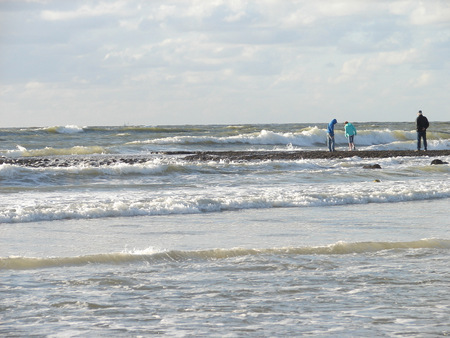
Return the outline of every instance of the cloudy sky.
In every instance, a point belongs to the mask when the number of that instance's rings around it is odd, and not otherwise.
[[[450,121],[450,0],[316,0],[227,0],[130,0],[122,1],[0,0],[0,125],[10,127],[68,125],[124,125],[276,123],[327,122],[333,118],[354,121],[413,121],[419,108],[431,120]]]

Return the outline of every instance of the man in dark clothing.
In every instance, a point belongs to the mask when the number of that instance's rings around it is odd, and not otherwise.
[[[421,145],[421,138],[423,138],[424,149],[426,152],[427,148],[426,130],[429,126],[429,123],[427,118],[426,117],[422,115],[422,111],[421,110],[418,112],[418,116],[416,120],[417,140],[417,150],[420,151]]]

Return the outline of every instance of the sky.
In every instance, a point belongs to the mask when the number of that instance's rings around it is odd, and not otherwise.
[[[269,123],[324,123],[334,118],[356,122],[415,121],[417,110],[422,110],[430,121],[450,121],[450,1],[446,0],[291,0],[189,0],[64,1],[56,0],[0,0],[0,127],[52,126],[226,124]]]

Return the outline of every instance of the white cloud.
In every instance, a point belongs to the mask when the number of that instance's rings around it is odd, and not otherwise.
[[[436,105],[449,106],[448,84],[450,33],[449,2],[436,0],[421,2],[409,0],[375,1],[341,0],[308,1],[260,0],[214,0],[210,1],[158,0],[99,1],[77,0],[68,2],[50,1],[44,2],[13,1],[0,8],[2,27],[0,31],[0,105],[7,103],[17,116],[26,111],[40,111],[48,120],[59,114],[58,107],[72,107],[67,112],[80,118],[95,119],[98,124],[123,123],[120,110],[129,112],[129,123],[146,123],[147,118],[160,123],[187,123],[316,121],[328,118],[329,109],[346,105],[347,110],[368,110],[358,117],[363,120],[372,119],[371,109],[378,110],[376,96],[383,95],[383,109],[413,104],[412,99],[425,102],[431,94]],[[304,111],[317,112],[298,116],[298,106]],[[94,115],[77,113],[77,110],[98,112]],[[402,116],[390,114],[389,118],[403,120]],[[27,120],[10,118],[12,124]]]
[[[399,51],[389,52],[383,52],[379,53],[376,57],[371,60],[373,66],[373,70],[379,70],[385,66],[398,66],[406,64],[413,64],[418,61],[418,57],[419,53],[416,49],[412,48],[413,49]]]
[[[432,72],[424,72],[416,79],[415,79],[412,81],[410,83],[411,86],[417,88],[425,87],[431,85],[433,82],[433,75],[430,73]]]
[[[44,20],[55,21],[60,21],[76,19],[84,18],[89,17],[96,17],[104,15],[121,14],[124,8],[126,3],[123,1],[119,1],[117,2],[101,2],[95,6],[88,5],[84,5],[80,7],[75,10],[69,11],[47,10],[42,11],[41,15]]]
[[[413,24],[418,25],[440,24],[441,23],[446,24],[448,27],[450,24],[450,1],[421,1],[417,3],[417,7],[413,10],[410,17]]]
[[[350,16],[357,15],[361,13],[367,13],[377,7],[378,5],[376,1],[369,1],[349,0],[344,1],[318,1],[314,2],[315,5],[319,13],[324,16],[331,17],[337,17]]]

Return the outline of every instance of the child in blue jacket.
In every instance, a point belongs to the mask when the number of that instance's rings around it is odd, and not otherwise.
[[[334,128],[334,125],[338,122],[336,121],[338,120],[334,119],[328,124],[327,133],[327,142],[328,148],[330,152],[334,152],[335,150]]]

